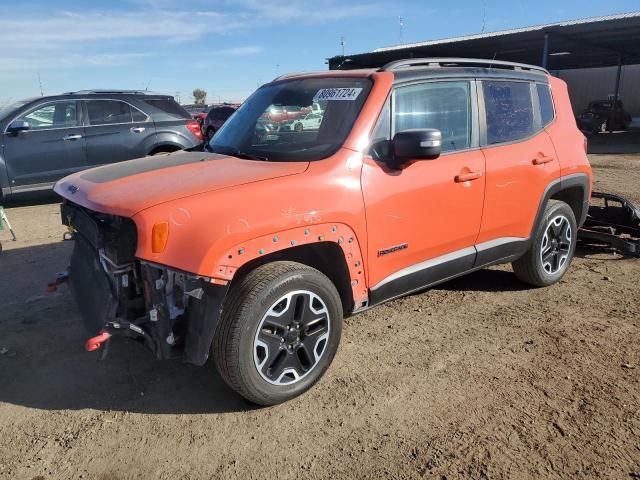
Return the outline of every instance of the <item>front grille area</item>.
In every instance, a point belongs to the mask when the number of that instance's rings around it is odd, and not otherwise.
[[[92,211],[70,202],[66,201],[61,206],[62,223],[72,228],[75,232],[83,237],[97,251],[102,249],[107,257],[116,264],[121,265],[133,262],[137,245],[137,230],[134,222],[130,218],[104,214]]]

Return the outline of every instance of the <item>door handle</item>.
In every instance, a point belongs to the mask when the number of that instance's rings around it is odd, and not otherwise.
[[[552,162],[554,160],[554,156],[539,156],[535,158],[532,160],[533,165],[541,165]]]
[[[457,183],[461,183],[471,181],[478,179],[482,177],[482,172],[474,171],[475,172],[471,172],[463,174],[456,175],[453,180]]]
[[[140,133],[145,131],[145,127],[131,127],[130,130],[133,133]]]
[[[78,140],[82,138],[82,135],[78,134],[70,134],[63,137],[63,140],[66,141]]]

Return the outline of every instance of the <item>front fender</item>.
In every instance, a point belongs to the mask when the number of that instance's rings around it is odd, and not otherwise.
[[[354,301],[356,305],[366,301],[368,296],[362,251],[355,232],[347,225],[340,223],[324,223],[320,224],[311,224],[246,240],[230,248],[221,255],[213,249],[208,253],[216,258],[214,262],[215,268],[213,283],[225,283],[231,280],[239,268],[251,261],[263,256],[282,251],[299,246],[322,242],[335,242],[342,250],[349,270],[351,287]]]

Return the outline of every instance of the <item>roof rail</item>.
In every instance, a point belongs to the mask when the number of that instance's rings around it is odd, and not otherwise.
[[[396,71],[404,68],[427,67],[472,66],[486,68],[496,68],[529,71],[536,71],[547,74],[550,74],[545,68],[537,66],[506,61],[482,59],[464,58],[439,58],[419,58],[399,60],[388,63],[381,68],[380,71]]]
[[[67,92],[64,94],[75,95],[98,94],[137,94],[148,95],[154,93],[144,90],[135,90],[113,89],[88,89],[86,90],[81,90],[77,91]]]

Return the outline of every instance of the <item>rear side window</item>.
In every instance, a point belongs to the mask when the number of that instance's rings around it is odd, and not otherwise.
[[[394,133],[412,129],[434,128],[440,130],[442,134],[442,152],[468,149],[471,144],[471,103],[469,82],[430,82],[397,88],[394,97]]]
[[[87,103],[87,108],[90,125],[103,125],[127,123],[132,123],[132,118],[131,109],[128,104],[120,101],[112,100],[89,100]]]
[[[549,86],[544,84],[536,84],[537,93],[540,105],[540,110],[542,125],[543,127],[546,126],[553,121],[554,117],[554,107],[550,90]]]
[[[526,82],[484,81],[483,88],[486,116],[487,144],[491,145],[515,141],[531,136],[535,132],[530,84]]]
[[[191,119],[191,115],[181,106],[177,102],[171,98],[161,98],[157,99],[144,99],[145,103],[170,115],[178,118]]]

